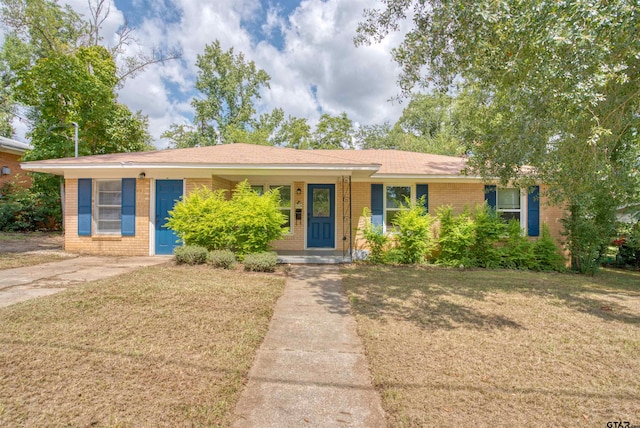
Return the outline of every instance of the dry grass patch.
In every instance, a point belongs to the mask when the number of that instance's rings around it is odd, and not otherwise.
[[[30,301],[0,310],[0,426],[200,426],[227,425],[258,346],[266,333],[275,300],[282,294],[284,279],[279,276],[215,270],[205,266],[185,267],[168,264],[143,269],[113,278],[87,284],[54,296]]]
[[[41,252],[15,253],[0,253],[0,270],[33,266],[45,263],[63,260],[74,256],[59,252],[54,252],[45,251]]]
[[[343,269],[343,280],[354,311],[372,372],[391,426],[606,426],[606,421],[621,420],[640,425],[640,276],[630,273],[607,271],[594,277],[510,271],[464,270],[359,266]]]

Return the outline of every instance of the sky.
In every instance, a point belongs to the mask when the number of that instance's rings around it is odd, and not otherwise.
[[[127,47],[129,54],[156,49],[178,48],[183,52],[181,59],[149,67],[125,84],[119,91],[118,99],[133,111],[139,110],[149,118],[149,129],[156,147],[165,148],[169,143],[159,136],[173,124],[190,124],[193,112],[190,102],[197,93],[194,88],[197,74],[196,59],[206,45],[217,39],[225,51],[232,47],[271,76],[270,89],[264,89],[256,106],[259,113],[270,111],[277,107],[282,108],[287,116],[305,117],[313,127],[322,113],[337,115],[344,112],[358,125],[382,124],[385,120],[394,123],[400,115],[404,105],[389,100],[398,95],[397,78],[400,70],[391,57],[390,50],[400,42],[401,33],[391,35],[381,43],[356,48],[353,41],[358,23],[363,19],[363,9],[380,6],[379,0],[110,0],[110,12],[102,31],[104,45],[114,44],[116,32],[126,20],[135,30],[135,42]],[[89,11],[87,0],[66,0],[76,11],[88,17]],[[16,122],[18,139],[24,140],[25,124]]]

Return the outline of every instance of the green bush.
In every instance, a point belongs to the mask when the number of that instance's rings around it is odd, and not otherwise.
[[[365,220],[365,227],[361,230],[370,252],[367,261],[376,264],[384,263],[384,255],[386,246],[389,244],[389,237],[383,233],[383,226],[373,226],[371,222],[370,211],[366,208],[364,208],[362,215]]]
[[[277,264],[277,254],[274,252],[263,252],[259,253],[247,254],[244,257],[244,268],[246,271],[261,272],[274,272]]]
[[[210,252],[207,259],[208,263],[215,267],[226,269],[233,269],[236,265],[236,256],[232,251],[228,250],[214,250]]]
[[[212,250],[229,248],[232,244],[231,227],[229,219],[232,214],[228,203],[225,198],[225,191],[221,190],[213,191],[207,188],[203,187],[193,191],[175,204],[173,210],[169,212],[167,227],[175,231],[178,236],[188,245],[197,245]]]
[[[543,223],[541,237],[534,243],[533,252],[535,259],[535,264],[532,269],[543,271],[558,271],[562,272],[566,269],[565,265],[566,261],[564,257],[560,252],[554,241],[546,224]]]
[[[24,189],[12,183],[5,183],[0,189],[0,231],[14,232],[21,231],[50,230],[56,230],[60,228],[61,221],[61,214],[60,201],[57,194],[42,192],[36,189]]]
[[[473,220],[467,211],[457,216],[454,215],[451,206],[443,206],[438,209],[437,216],[440,222],[440,227],[438,236],[439,254],[437,260],[438,263],[449,266],[458,266],[462,265],[466,267],[475,266],[475,262],[472,257],[471,248],[474,243],[475,236],[475,228]]]
[[[534,251],[534,247],[535,243],[529,240],[527,236],[523,234],[521,226],[519,222],[515,220],[511,220],[506,226],[507,236],[499,252],[501,256],[500,267],[511,269],[536,269],[537,263]]]
[[[500,266],[501,260],[501,252],[496,245],[503,237],[507,230],[506,226],[502,219],[497,215],[496,211],[484,203],[485,204],[476,206],[473,218],[474,237],[473,244],[470,249],[470,258],[476,266],[488,268],[496,268]]]
[[[398,248],[402,255],[401,262],[405,264],[422,263],[432,247],[431,228],[433,221],[426,211],[424,204],[424,196],[414,203],[410,203],[406,206],[398,213],[393,220],[393,225],[396,226],[398,231],[396,237]]]
[[[175,232],[187,245],[199,245],[211,250],[229,249],[239,255],[267,251],[270,242],[281,237],[288,230],[281,226],[286,219],[279,208],[280,198],[278,190],[274,189],[261,196],[254,192],[245,180],[237,185],[231,199],[227,201],[224,190],[212,191],[206,188],[197,189],[175,204],[174,209],[170,211],[167,226]]]
[[[207,262],[208,252],[206,248],[200,246],[190,245],[184,245],[186,246],[177,247],[174,253],[176,260],[177,264],[185,264],[192,265],[203,264]]]
[[[237,185],[230,201],[232,211],[231,220],[233,243],[232,249],[240,255],[258,253],[267,251],[270,243],[288,233],[288,228],[281,227],[286,220],[280,208],[280,195],[277,188],[267,191],[262,196],[253,191],[246,180]]]

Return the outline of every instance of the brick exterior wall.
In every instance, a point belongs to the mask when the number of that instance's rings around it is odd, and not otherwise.
[[[95,224],[93,227],[92,236],[78,236],[78,179],[66,179],[65,208],[65,250],[73,253],[103,255],[149,256],[149,227],[150,193],[151,181],[147,179],[136,179],[136,225],[135,236],[95,235]],[[95,201],[95,189],[92,194]]]
[[[20,160],[21,156],[15,154],[3,152],[0,151],[0,168],[5,166],[10,168],[11,172],[9,175],[0,175],[0,187],[7,182],[15,183],[26,188],[30,187],[31,183],[31,177],[24,171],[20,167]]]
[[[88,237],[78,236],[77,203],[78,179],[66,179],[65,248],[68,252],[107,255],[148,255],[150,238],[149,233],[149,222],[151,187],[151,179],[136,180],[136,236],[130,237],[93,235]],[[434,215],[438,207],[444,205],[451,205],[456,214],[460,213],[466,208],[471,208],[484,202],[484,185],[480,183],[425,183],[429,185],[429,212]],[[273,243],[273,250],[293,251],[305,249],[305,226],[307,211],[307,181],[294,181],[292,185],[292,233]],[[355,182],[351,184],[351,218],[353,249],[359,249],[367,247],[359,231],[365,226],[365,219],[362,215],[364,207],[370,208],[371,198],[371,183]],[[348,218],[343,221],[343,212],[347,213],[349,209],[343,210],[343,188],[339,178],[332,180],[319,179],[309,183],[335,184],[336,204],[336,250],[343,250],[342,236],[349,237]],[[560,242],[562,208],[547,205],[547,200],[543,195],[540,206],[540,220],[549,226],[552,236]],[[204,186],[213,190],[221,189],[226,190],[227,198],[231,198],[231,192],[237,183],[216,176],[204,179],[185,179],[185,188],[187,194],[199,187]],[[299,201],[302,205],[302,217],[300,221],[295,221],[295,207]],[[302,189],[300,195],[295,194],[298,188]]]

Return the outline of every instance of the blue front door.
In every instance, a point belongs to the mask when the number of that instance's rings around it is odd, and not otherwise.
[[[308,184],[307,223],[307,248],[335,248],[335,186],[332,184]]]
[[[183,184],[182,180],[156,180],[156,207],[155,230],[155,253],[158,255],[164,255],[173,254],[175,246],[178,246],[178,238],[172,230],[166,228],[166,224],[169,211],[173,209],[175,201],[179,200],[183,193]]]

